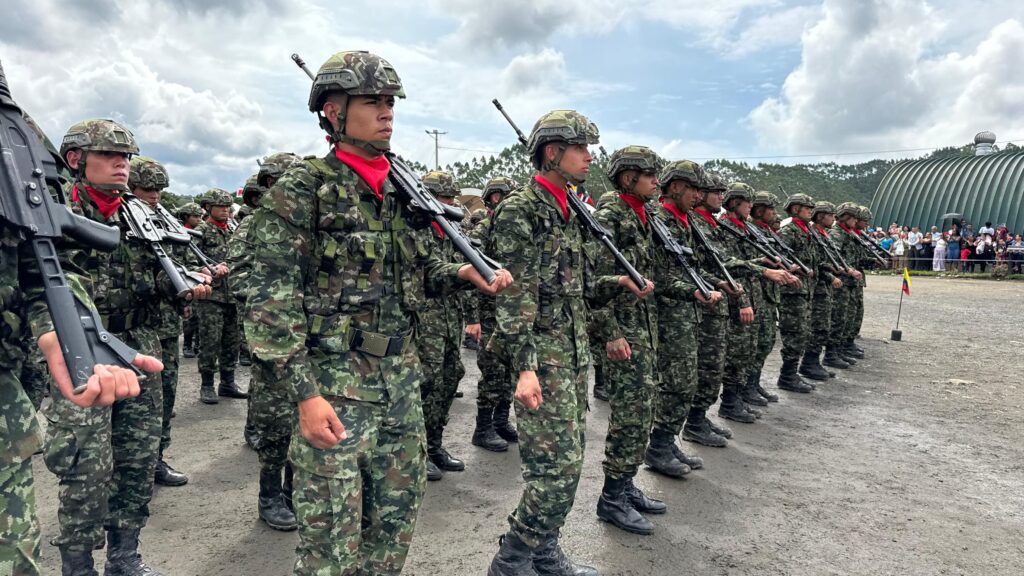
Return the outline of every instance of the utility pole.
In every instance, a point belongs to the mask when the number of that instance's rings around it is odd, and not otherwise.
[[[438,170],[440,169],[439,164],[439,136],[447,134],[447,132],[442,132],[435,129],[433,131],[425,130],[426,134],[433,136],[435,140],[435,169]]]

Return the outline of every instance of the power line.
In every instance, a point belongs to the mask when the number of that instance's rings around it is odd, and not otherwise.
[[[426,133],[433,136],[435,141],[435,169],[439,170],[439,136],[442,135],[447,134],[447,132],[442,132],[435,129],[433,131],[425,130]]]
[[[465,148],[459,147],[439,146],[439,148],[449,150],[467,151],[474,152],[478,152],[492,154],[500,154],[500,151],[487,150],[481,149]]]

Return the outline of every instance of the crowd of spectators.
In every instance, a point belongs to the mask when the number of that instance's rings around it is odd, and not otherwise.
[[[1020,274],[1024,268],[1024,239],[1021,234],[1012,235],[1005,224],[994,228],[990,221],[976,230],[965,219],[951,224],[947,230],[940,230],[938,226],[931,226],[930,231],[923,231],[917,227],[901,226],[894,222],[886,230],[880,227],[870,230],[872,237],[892,255],[892,269],[899,270],[906,268],[913,271],[986,272],[1004,271],[1008,273]]]

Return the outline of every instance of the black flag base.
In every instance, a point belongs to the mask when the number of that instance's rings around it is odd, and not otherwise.
[[[901,341],[902,337],[902,331],[900,330],[892,330],[891,333],[891,341]]]

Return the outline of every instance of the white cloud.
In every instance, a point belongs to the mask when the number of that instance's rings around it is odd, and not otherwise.
[[[803,35],[802,63],[787,77],[780,95],[765,100],[749,114],[749,121],[763,146],[795,153],[814,151],[871,150],[939,146],[968,142],[976,131],[990,129],[1007,138],[1024,134],[1024,80],[1019,73],[1020,62],[1024,60],[1024,27],[1018,19],[1008,19],[995,26],[967,55],[942,49],[950,29],[961,35],[964,22],[949,21],[949,15],[919,0],[847,2],[838,0],[826,0],[823,19]]]

